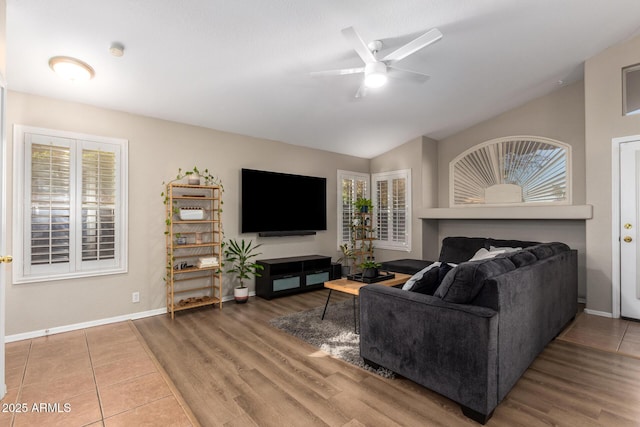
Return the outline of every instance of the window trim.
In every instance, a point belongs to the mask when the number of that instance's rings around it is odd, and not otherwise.
[[[13,177],[14,181],[13,202],[14,211],[13,226],[13,244],[14,260],[12,268],[14,284],[30,283],[127,273],[128,269],[128,140],[124,139],[92,135],[74,132],[19,125],[14,125],[13,134]],[[28,231],[25,227],[27,221],[25,216],[30,210],[29,205],[31,201],[23,197],[25,186],[26,174],[30,169],[25,166],[26,154],[25,134],[38,134],[50,137],[84,141],[90,144],[105,144],[118,146],[118,157],[116,173],[116,179],[120,181],[118,186],[120,205],[117,214],[120,220],[120,228],[115,237],[116,243],[116,252],[120,252],[113,266],[109,267],[100,266],[94,269],[86,267],[89,263],[85,264],[85,269],[76,264],[75,271],[57,273],[25,274],[25,242],[29,241]],[[81,214],[81,200],[77,200],[77,191],[73,189],[70,193],[72,200],[72,217]],[[75,232],[74,244],[81,252],[82,238],[82,233]],[[72,174],[78,174],[78,165],[81,165],[81,154],[76,159]],[[72,218],[71,231],[81,228],[77,218]],[[70,257],[77,258],[78,254],[73,252]],[[71,266],[75,263],[70,260]]]
[[[404,242],[394,242],[390,240],[376,240],[375,245],[377,249],[393,250],[410,252],[412,247],[412,232],[413,228],[412,219],[412,192],[411,169],[402,169],[398,170],[371,174],[371,182],[372,192],[377,192],[377,182],[382,181],[391,181],[397,178],[403,178],[406,180],[405,185],[405,194],[406,202],[405,206],[406,212],[405,222],[406,226],[406,237]],[[377,223],[378,207],[376,206],[377,194],[374,199],[374,215],[376,227]],[[389,194],[390,199],[394,196],[391,190]]]

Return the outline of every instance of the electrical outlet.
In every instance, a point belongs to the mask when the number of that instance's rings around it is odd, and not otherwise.
[[[132,303],[139,303],[140,301],[140,293],[136,291],[132,293]]]

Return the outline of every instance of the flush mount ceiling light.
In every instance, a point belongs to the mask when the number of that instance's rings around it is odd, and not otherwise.
[[[63,78],[73,81],[84,81],[92,79],[95,74],[93,68],[86,63],[75,58],[63,56],[58,56],[50,58],[49,62],[50,68]]]

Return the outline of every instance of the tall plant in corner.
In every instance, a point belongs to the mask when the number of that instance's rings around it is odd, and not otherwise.
[[[244,303],[248,301],[248,287],[245,286],[244,280],[250,279],[254,277],[261,277],[260,271],[265,269],[262,265],[256,263],[254,258],[261,254],[254,251],[262,245],[260,244],[254,245],[250,239],[247,243],[244,239],[239,240],[231,239],[226,242],[224,252],[225,264],[228,268],[226,272],[235,275],[239,282],[239,286],[234,288],[234,298],[237,303]]]

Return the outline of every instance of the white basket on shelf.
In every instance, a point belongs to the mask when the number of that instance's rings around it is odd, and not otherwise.
[[[179,210],[179,216],[181,220],[204,220],[204,209],[199,207],[181,207]]]

